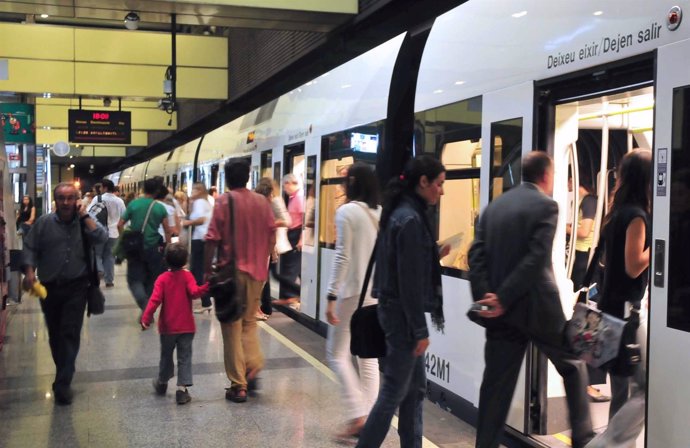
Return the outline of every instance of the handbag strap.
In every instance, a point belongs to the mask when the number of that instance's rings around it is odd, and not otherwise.
[[[602,235],[596,248],[593,256],[582,282],[582,287],[581,291],[590,286],[596,267],[601,259],[601,255],[605,246],[605,241],[603,235]]]
[[[360,295],[357,309],[362,308],[363,304],[366,294],[373,269],[374,264],[375,262],[377,247],[378,238],[377,238],[368,264],[362,288]]]
[[[230,228],[231,236],[230,235],[231,245],[230,255],[232,264],[236,265],[236,250],[235,246],[236,244],[235,231],[234,208],[234,202],[232,192],[227,193],[228,196]]]
[[[376,232],[380,231],[379,230],[379,222],[375,218],[368,207],[357,201],[351,201],[355,204],[361,207],[365,212],[374,226]]]
[[[84,255],[86,258],[87,271],[89,279],[93,286],[98,287],[100,282],[98,277],[97,270],[95,252],[95,247],[89,244],[87,240],[87,236],[84,228],[84,224],[80,220],[80,229],[84,253]],[[92,250],[93,254],[89,254]],[[90,251],[89,249],[93,249]]]
[[[149,207],[148,208],[143,224],[140,230],[143,234],[144,233],[147,222],[148,222],[151,211],[157,200],[153,199]]]

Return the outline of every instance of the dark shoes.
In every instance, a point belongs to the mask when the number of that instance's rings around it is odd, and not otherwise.
[[[184,390],[177,390],[176,393],[176,401],[178,405],[182,405],[187,403],[191,401],[191,397],[188,391],[186,389]]]
[[[225,398],[230,401],[237,403],[243,403],[247,401],[247,389],[231,388],[227,388],[226,391]]]
[[[112,288],[114,287],[114,283],[106,283],[105,286],[107,288]]]
[[[55,403],[62,406],[71,405],[73,400],[73,393],[69,387],[64,388],[62,387],[57,387],[53,386],[54,397],[55,399]]]
[[[153,386],[155,391],[157,395],[165,395],[167,391],[167,383],[162,383],[156,378],[155,377],[152,381]]]
[[[606,395],[602,394],[599,389],[596,388],[588,385],[587,389],[587,393],[590,401],[596,403],[607,402],[611,400],[611,397]]]

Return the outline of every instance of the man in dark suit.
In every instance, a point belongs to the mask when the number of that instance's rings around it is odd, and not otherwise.
[[[552,247],[557,220],[558,206],[550,197],[553,189],[553,162],[545,152],[535,151],[524,157],[522,162],[523,184],[507,192],[492,202],[482,214],[469,255],[470,276],[473,298],[485,310],[476,312],[486,329],[485,368],[480,394],[476,448],[498,448],[528,342],[532,341],[553,363],[564,380],[572,430],[573,448],[583,447],[594,435],[592,428],[586,389],[588,383],[586,365],[568,351],[563,335],[565,320],[552,267]]]

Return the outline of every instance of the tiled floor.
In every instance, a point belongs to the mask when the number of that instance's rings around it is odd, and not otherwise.
[[[115,289],[104,290],[107,301],[105,314],[85,320],[80,353],[74,383],[75,399],[71,407],[55,406],[51,393],[54,368],[48,345],[47,334],[37,299],[28,297],[12,312],[6,343],[0,355],[0,447],[281,447],[338,447],[332,438],[343,419],[339,403],[337,385],[324,369],[313,365],[325,361],[325,342],[321,337],[279,313],[274,313],[268,324],[308,353],[302,357],[267,329],[259,331],[267,363],[262,373],[262,392],[244,404],[231,403],[223,398],[227,381],[223,367],[222,344],[219,326],[212,314],[197,315],[197,332],[194,342],[194,386],[190,390],[193,401],[183,407],[175,404],[173,386],[165,397],[155,396],[150,380],[158,374],[159,342],[156,330],[142,332],[137,323],[139,311],[126,287],[123,268],[119,266]],[[474,432],[472,428],[428,402],[425,408],[425,435],[432,442],[424,445],[451,448],[473,446]],[[383,447],[397,447],[399,443],[395,429],[391,429]]]

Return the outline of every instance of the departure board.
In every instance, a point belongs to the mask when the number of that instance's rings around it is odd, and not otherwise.
[[[69,115],[69,141],[73,143],[108,144],[131,144],[131,112],[126,111],[110,111],[88,110],[77,109],[68,111]]]

